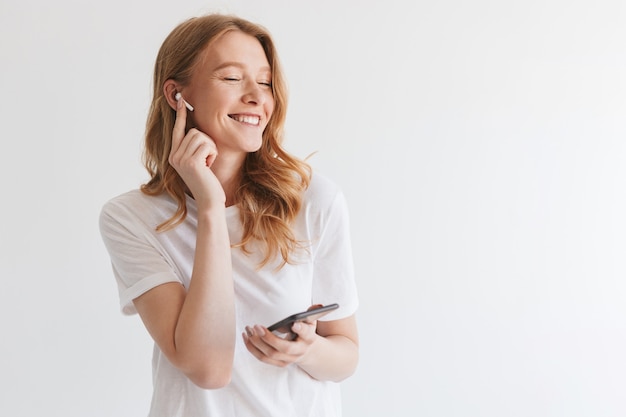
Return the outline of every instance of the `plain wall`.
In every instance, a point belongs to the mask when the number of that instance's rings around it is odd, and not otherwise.
[[[626,384],[626,164],[626,3],[621,1],[534,0],[524,1],[251,1],[1,1],[0,6],[0,117],[2,137],[0,232],[0,416],[141,416],[147,413],[151,391],[150,367],[152,343],[138,317],[123,317],[119,311],[116,286],[97,225],[99,209],[107,199],[139,185],[148,178],[140,162],[143,131],[150,95],[152,70],[158,47],[172,28],[187,17],[210,11],[233,12],[267,26],[275,37],[291,91],[286,147],[301,158],[317,151],[310,161],[314,168],[332,177],[345,191],[350,208],[356,270],[360,295],[361,362],[355,375],[343,383],[345,417],[391,416],[480,417],[525,416],[624,416]]]

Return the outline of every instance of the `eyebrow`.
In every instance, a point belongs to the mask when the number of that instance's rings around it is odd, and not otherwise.
[[[246,66],[242,63],[234,61],[228,61],[218,65],[215,69],[214,67],[214,71],[218,71],[228,67],[236,67],[242,69]],[[271,70],[270,66],[265,66],[260,68],[260,71],[264,71],[271,72]]]

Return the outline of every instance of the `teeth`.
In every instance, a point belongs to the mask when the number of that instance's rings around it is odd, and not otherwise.
[[[260,120],[261,119],[257,116],[237,115],[232,115],[231,117],[235,120],[239,122],[250,124],[255,126],[259,124]]]

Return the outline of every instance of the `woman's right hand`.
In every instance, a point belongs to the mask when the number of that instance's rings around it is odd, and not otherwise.
[[[172,134],[172,145],[169,157],[169,162],[176,170],[186,184],[199,207],[203,205],[210,207],[215,204],[225,205],[225,193],[219,181],[210,168],[218,155],[216,144],[209,136],[194,128],[185,133],[187,114],[187,110],[182,99],[177,101],[177,109],[176,118]]]

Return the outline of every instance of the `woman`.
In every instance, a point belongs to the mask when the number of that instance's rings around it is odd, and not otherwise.
[[[174,29],[161,46],[155,65],[153,99],[147,122],[144,161],[151,178],[143,186],[112,199],[101,209],[100,228],[119,288],[122,311],[126,314],[138,313],[155,343],[153,362],[154,393],[149,416],[340,416],[341,408],[337,383],[354,373],[358,359],[358,340],[355,316],[358,302],[353,273],[347,209],[343,194],[331,181],[313,172],[306,163],[288,154],[281,146],[286,109],[286,89],[272,38],[263,27],[236,17],[216,14],[189,19]],[[266,326],[312,305],[338,303],[340,307],[320,320],[293,324],[294,340],[269,331]]]

